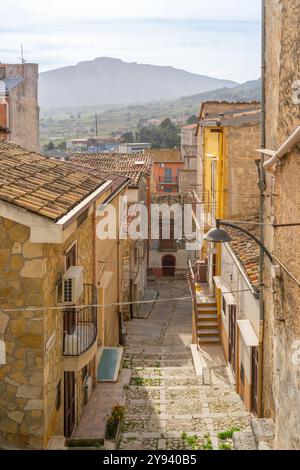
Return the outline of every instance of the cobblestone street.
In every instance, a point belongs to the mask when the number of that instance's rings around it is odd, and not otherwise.
[[[190,347],[192,330],[191,301],[171,301],[166,303],[157,303],[148,320],[135,320],[127,324],[127,345],[125,354],[124,367],[133,371],[130,384],[125,390],[125,418],[120,449],[163,449],[171,450],[182,449],[209,449],[230,448],[232,444],[230,436],[223,440],[218,438],[220,432],[228,432],[235,428],[242,430],[250,429],[250,414],[246,412],[240,398],[235,392],[227,376],[226,367],[214,375],[213,385],[204,387],[202,377],[197,377],[194,369]],[[159,291],[158,299],[189,296],[189,291],[185,280],[161,280],[150,287]]]

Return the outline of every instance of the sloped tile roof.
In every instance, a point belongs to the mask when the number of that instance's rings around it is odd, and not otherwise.
[[[175,149],[151,149],[148,151],[151,158],[152,158],[154,163],[183,163],[183,160],[181,150]]]
[[[120,178],[105,172],[90,172],[84,168],[38,154],[7,141],[0,141],[0,199],[11,204],[52,220],[56,221],[65,215],[100,187],[107,181],[115,180],[115,184],[111,184],[114,191],[116,184],[122,184],[115,178]]]
[[[124,176],[130,179],[130,186],[138,186],[140,179],[143,175],[150,175],[152,166],[152,160],[150,156],[142,154],[140,155],[112,153],[108,154],[89,154],[81,153],[69,156],[68,162],[85,167],[93,169],[103,170]]]
[[[230,245],[234,252],[241,262],[248,277],[250,282],[255,288],[259,288],[260,279],[259,262],[260,249],[256,242],[236,229],[226,228],[226,231],[231,235],[232,239]],[[248,230],[256,236],[258,236],[258,231],[255,229],[250,229],[247,227]]]

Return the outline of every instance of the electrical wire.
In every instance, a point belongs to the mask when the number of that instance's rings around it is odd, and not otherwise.
[[[62,310],[70,308],[75,310],[79,309],[90,308],[98,308],[119,307],[133,305],[158,304],[170,302],[172,301],[177,302],[181,302],[193,300],[197,300],[199,297],[190,295],[185,297],[177,297],[158,299],[143,301],[136,301],[115,303],[105,304],[92,304],[72,306],[66,306],[40,307],[31,306],[27,307],[23,307],[12,309],[0,309],[0,312],[7,313],[29,312],[34,312],[51,311]],[[243,289],[234,291],[222,292],[222,295],[242,293],[251,292],[252,294],[254,289]],[[273,286],[265,286],[257,287],[256,286],[255,290],[269,289],[272,288],[273,290]],[[207,298],[215,298],[215,295],[209,295],[203,294]]]

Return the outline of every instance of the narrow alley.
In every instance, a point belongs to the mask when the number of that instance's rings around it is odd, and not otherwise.
[[[148,450],[205,449],[231,449],[232,443],[229,436],[232,429],[249,430],[251,415],[246,411],[240,398],[235,392],[228,378],[225,365],[213,374],[212,386],[203,386],[203,378],[196,375],[190,350],[192,327],[191,301],[172,301],[164,303],[156,303],[148,319],[134,320],[127,326],[127,345],[125,354],[124,367],[133,371],[130,384],[125,390],[125,419],[120,449]],[[159,280],[150,287],[159,291],[158,299],[190,296],[187,284],[185,280]],[[227,439],[218,439],[219,432],[224,432]]]

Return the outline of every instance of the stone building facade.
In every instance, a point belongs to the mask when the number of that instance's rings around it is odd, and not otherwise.
[[[300,190],[299,185],[300,171],[299,146],[295,145],[266,176],[265,241],[267,246],[281,265],[281,279],[274,279],[270,274],[269,264],[265,264],[265,311],[263,392],[264,416],[274,418],[276,425],[275,447],[279,449],[300,449],[300,364],[299,357],[300,343],[299,286],[291,276],[299,280],[300,276],[299,258],[300,254],[299,227],[280,228],[275,229],[270,226],[274,223],[279,224],[300,222]],[[276,151],[281,146],[300,124],[300,65],[299,61],[300,39],[299,25],[300,17],[300,4],[298,0],[265,0],[266,16],[265,22],[266,32],[266,48],[265,52],[266,66],[266,119],[265,124],[267,149]]]
[[[0,64],[0,138],[8,140],[35,151],[39,151],[39,118],[38,95],[38,64]]]
[[[90,168],[114,172],[129,178],[130,182],[125,193],[126,202],[124,201],[125,206],[123,210],[127,212],[128,218],[123,222],[127,224],[130,219],[130,208],[138,204],[144,204],[150,214],[150,181],[152,173],[152,158],[147,154],[131,155],[133,154],[77,154],[70,156],[68,161],[77,164]],[[122,268],[122,275],[121,296],[123,300],[127,305],[122,306],[123,318],[126,321],[132,320],[139,308],[138,302],[144,298],[147,282],[147,277],[149,250],[149,239],[143,239],[133,240],[128,235],[122,242],[122,250],[123,256],[121,264]]]
[[[46,448],[52,436],[71,437],[80,419],[86,402],[85,385],[88,378],[95,384],[98,363],[103,346],[118,346],[120,342],[120,313],[117,308],[111,309],[111,304],[117,304],[120,300],[122,248],[117,249],[118,240],[100,240],[96,235],[96,228],[99,217],[98,207],[104,207],[108,200],[117,205],[120,197],[125,191],[129,180],[97,171],[89,172],[72,165],[52,160],[10,143],[1,143],[0,148],[1,175],[5,180],[6,190],[1,184],[0,199],[0,341],[4,347],[0,367],[0,441],[2,445],[10,445],[22,448]],[[68,271],[68,266],[77,266],[83,268],[82,294],[69,305],[63,303],[60,290],[63,275]],[[108,309],[91,307],[99,301],[110,305]],[[11,181],[5,171],[7,163],[10,168]],[[27,184],[31,185],[29,193],[24,190]],[[17,179],[21,168],[22,179]],[[76,305],[86,306],[79,309]],[[104,252],[109,258],[103,258]]]

